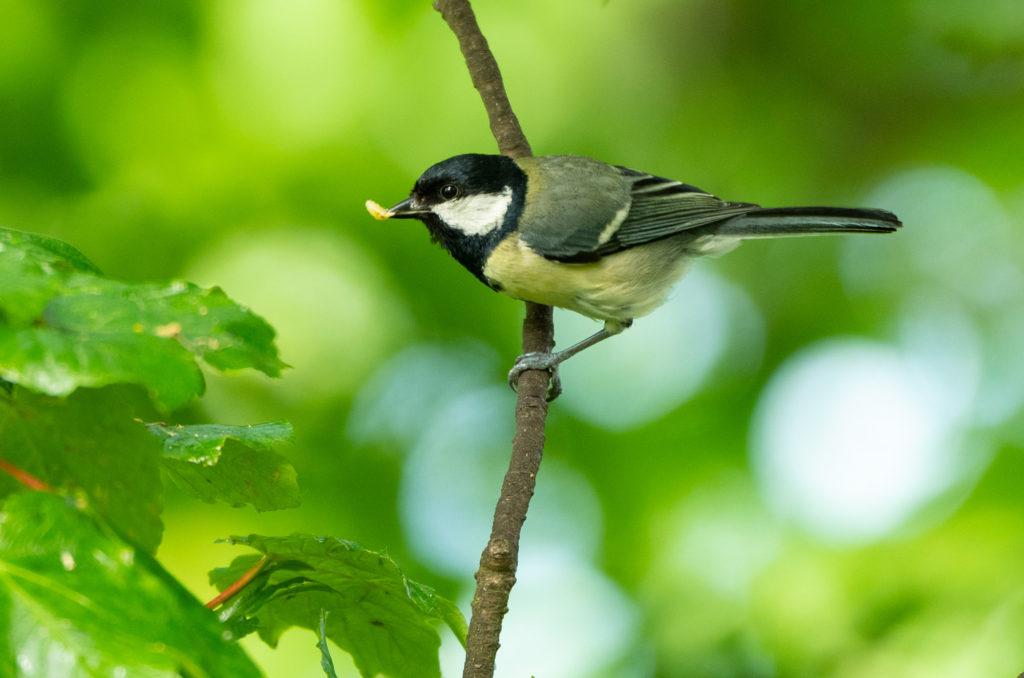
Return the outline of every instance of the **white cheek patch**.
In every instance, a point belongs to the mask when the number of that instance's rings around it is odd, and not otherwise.
[[[458,230],[467,235],[484,235],[498,229],[503,223],[505,216],[512,201],[512,188],[506,186],[501,193],[491,194],[477,194],[458,198],[433,206],[432,211],[450,227]]]

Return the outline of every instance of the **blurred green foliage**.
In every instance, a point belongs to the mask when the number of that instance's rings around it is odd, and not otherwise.
[[[831,676],[1011,675],[1024,669],[1024,527],[1021,522],[1024,301],[1024,23],[1013,0],[974,5],[953,0],[841,3],[674,0],[479,2],[475,7],[535,153],[580,153],[687,181],[728,199],[767,204],[863,204],[896,210],[906,227],[890,239],[812,239],[748,244],[721,260],[700,262],[666,308],[564,369],[567,394],[552,409],[540,489],[524,534],[522,575],[512,597],[499,668],[508,675]],[[213,595],[203,573],[230,556],[212,541],[228,534],[322,532],[386,550],[412,578],[466,601],[507,452],[513,403],[502,376],[517,351],[521,305],[486,290],[433,245],[415,224],[376,223],[363,212],[363,200],[397,203],[425,167],[457,152],[494,150],[484,114],[449,31],[426,1],[249,0],[122,2],[0,0],[0,226],[61,237],[121,280],[189,279],[255,308],[278,331],[285,378],[207,374],[207,396],[177,419],[236,424],[288,419],[303,508],[264,515],[171,499],[159,559],[201,598]],[[271,676],[321,675],[312,636],[270,654],[248,644]],[[559,314],[560,346],[591,328]],[[783,455],[802,438],[820,455]]]

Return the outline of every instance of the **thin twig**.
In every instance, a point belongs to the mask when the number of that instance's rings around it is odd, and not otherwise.
[[[247,571],[237,580],[225,589],[217,596],[204,605],[209,609],[214,609],[236,594],[252,581],[268,562],[268,558],[265,554],[256,564]]]
[[[37,491],[52,493],[55,492],[53,488],[45,482],[4,459],[0,459],[0,471],[5,472],[27,488]]]
[[[534,490],[543,451],[547,410],[547,394],[550,376],[546,371],[528,370],[520,376],[515,414],[516,427],[511,458],[495,511],[491,535],[481,557],[466,644],[465,678],[490,678],[493,674],[503,618],[507,610],[509,596],[516,579],[520,534]],[[434,4],[457,37],[474,85],[480,94],[487,112],[492,132],[502,153],[514,157],[531,156],[531,150],[508,100],[497,64],[480,30],[468,0],[436,0]],[[523,329],[523,352],[545,352],[553,349],[552,308],[527,302]]]
[[[436,0],[433,4],[456,35],[474,86],[480,94],[488,116],[492,133],[502,154],[512,157],[526,157],[532,154],[530,146],[510,105],[497,63],[477,23],[475,16],[468,0]]]

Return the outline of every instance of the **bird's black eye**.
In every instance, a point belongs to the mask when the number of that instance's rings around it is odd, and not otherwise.
[[[459,189],[457,185],[453,184],[445,184],[440,188],[439,193],[444,200],[449,200],[453,199],[459,195]]]

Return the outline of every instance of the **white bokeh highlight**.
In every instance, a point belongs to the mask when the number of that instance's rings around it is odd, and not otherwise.
[[[929,502],[952,488],[964,467],[959,461],[956,422],[929,404],[931,381],[921,378],[917,366],[894,347],[858,339],[827,340],[796,354],[774,374],[762,393],[754,417],[751,435],[752,465],[761,493],[777,514],[828,541],[844,542],[869,540],[885,536],[908,521]]]
[[[481,389],[460,395],[438,410],[436,417],[411,450],[403,470],[399,499],[402,521],[407,531],[407,538],[419,557],[436,569],[458,578],[475,570],[490,531],[494,505],[507,466],[513,429],[509,414],[511,399],[503,386]],[[600,504],[591,486],[580,474],[552,457],[545,459],[530,512],[542,518],[524,524],[522,536],[528,550],[545,548],[588,560],[596,554],[603,533],[603,518]]]
[[[558,403],[595,426],[614,431],[627,430],[657,420],[695,395],[727,354],[732,353],[731,367],[755,369],[763,352],[763,323],[754,305],[742,291],[725,282],[705,265],[695,267],[674,289],[668,302],[650,315],[637,320],[631,328],[575,356],[560,367],[565,390]],[[565,348],[601,328],[595,322],[572,312],[555,310],[557,349]]]
[[[744,602],[749,599],[753,582],[776,559],[783,548],[782,528],[766,511],[748,477],[724,475],[699,487],[686,496],[653,526],[652,535],[656,587],[666,586],[666,581],[685,586],[689,579],[697,581],[701,587],[726,600]]]

